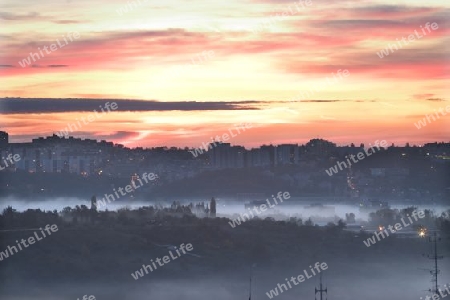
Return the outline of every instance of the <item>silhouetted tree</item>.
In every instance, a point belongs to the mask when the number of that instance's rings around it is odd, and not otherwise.
[[[337,226],[339,229],[344,229],[346,226],[345,222],[341,219],[339,219]]]
[[[304,224],[306,226],[314,226],[314,224],[312,220],[310,219],[312,218],[307,218],[309,219],[305,221]]]
[[[211,217],[215,217],[216,215],[216,202],[214,197],[212,197],[210,204],[210,215]]]
[[[355,214],[353,213],[346,213],[346,222],[350,224],[351,223],[355,223]]]

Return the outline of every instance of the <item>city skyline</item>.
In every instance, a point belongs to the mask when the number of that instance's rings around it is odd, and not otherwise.
[[[296,145],[300,147],[305,146],[311,142],[318,141],[334,144],[335,147],[351,147],[360,148],[363,146],[367,149],[374,147],[381,141],[379,140],[375,140],[368,143],[354,141],[350,141],[347,143],[336,143],[333,139],[329,139],[321,137],[310,137],[304,142],[296,141],[298,142],[284,143],[265,143],[248,146],[242,144],[238,144],[228,141],[215,140],[213,136],[209,140],[205,140],[202,144],[189,146],[187,145],[182,146],[164,145],[156,145],[145,147],[140,146],[130,147],[126,145],[114,142],[115,141],[102,138],[96,138],[84,137],[73,135],[65,136],[54,133],[49,135],[40,135],[32,136],[28,139],[30,140],[20,141],[11,140],[11,137],[7,131],[0,131],[8,134],[9,142],[10,145],[31,144],[41,141],[48,141],[53,138],[57,138],[61,141],[69,141],[72,139],[83,142],[84,141],[90,141],[94,140],[98,143],[103,142],[110,144],[122,146],[131,150],[138,148],[148,149],[165,147],[169,149],[174,147],[181,150],[187,149],[191,150],[202,149],[206,152],[205,145],[209,146],[208,150],[211,150],[221,144],[225,145],[229,145],[232,147],[242,147],[247,150],[256,149],[267,146],[271,146],[276,147],[286,145]],[[396,147],[400,148],[409,147],[422,147],[426,145],[437,144],[450,144],[450,139],[445,140],[437,140],[431,141],[421,144],[415,144],[407,141],[403,144],[398,144],[394,142],[387,144],[384,148]],[[195,158],[198,155],[194,155]]]

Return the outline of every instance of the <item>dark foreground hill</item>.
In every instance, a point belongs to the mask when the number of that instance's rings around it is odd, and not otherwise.
[[[225,218],[200,218],[186,216],[181,218],[167,217],[152,223],[121,222],[65,223],[57,219],[58,231],[0,262],[0,273],[2,284],[0,291],[0,299],[75,299],[86,294],[95,296],[99,299],[180,299],[181,295],[190,295],[187,299],[246,299],[250,269],[254,269],[254,295],[261,299],[267,297],[265,293],[292,276],[297,276],[317,262],[327,262],[328,268],[323,274],[333,299],[383,299],[378,295],[362,297],[364,289],[374,285],[383,286],[381,294],[392,295],[389,299],[406,299],[426,295],[420,291],[429,287],[429,273],[419,269],[432,265],[422,254],[430,251],[430,246],[426,239],[389,237],[381,240],[370,247],[366,247],[363,242],[368,236],[346,231],[337,226],[320,227],[310,226],[299,226],[295,223],[266,220],[252,220],[232,229]],[[176,245],[191,243],[193,247],[192,253],[200,256],[183,255],[135,281],[131,275],[145,264],[169,254],[169,250],[161,245]],[[301,296],[312,298],[317,276],[283,293],[283,299],[297,299]],[[16,245],[16,240],[25,239],[33,235],[32,231],[1,231],[1,252],[9,245]],[[450,242],[447,234],[439,245],[440,249],[449,249]],[[442,270],[449,269],[448,259],[441,262]],[[449,274],[443,271],[442,275],[449,281]]]

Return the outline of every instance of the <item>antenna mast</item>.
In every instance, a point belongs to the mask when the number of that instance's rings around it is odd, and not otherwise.
[[[251,266],[250,272],[251,270],[250,275],[249,290],[249,300],[251,300],[252,284],[252,273],[253,269]]]
[[[432,278],[431,282],[432,282],[434,286],[428,291],[432,292],[434,294],[439,294],[438,275],[441,272],[438,268],[438,260],[443,259],[443,256],[438,256],[437,245],[437,241],[441,239],[437,237],[437,233],[435,231],[432,238],[431,236],[428,241],[434,243],[433,255],[428,255],[428,259],[434,260],[434,269],[429,272],[432,274]]]
[[[320,273],[320,287],[319,289],[315,288],[315,299],[317,300],[316,295],[318,293],[320,293],[320,300],[323,300],[323,294],[324,292],[327,296],[327,288],[323,289],[322,282],[322,273]]]

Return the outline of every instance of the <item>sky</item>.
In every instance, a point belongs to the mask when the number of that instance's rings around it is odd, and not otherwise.
[[[262,144],[305,143],[312,138],[324,138],[341,145],[382,140],[399,145],[450,140],[449,65],[450,2],[440,0],[421,1],[365,0],[311,0],[307,1],[269,0],[212,1],[96,0],[58,1],[2,0],[0,6],[0,96],[9,99],[0,99],[0,129],[9,132],[11,142],[26,142],[36,137],[57,133],[87,116],[104,104],[116,101],[118,108],[87,124],[83,124],[69,134],[77,137],[103,139],[133,147],[169,146],[196,147],[240,124],[252,124],[252,128],[227,141],[251,148]],[[415,124],[425,117],[447,107],[449,111],[418,129]]]

